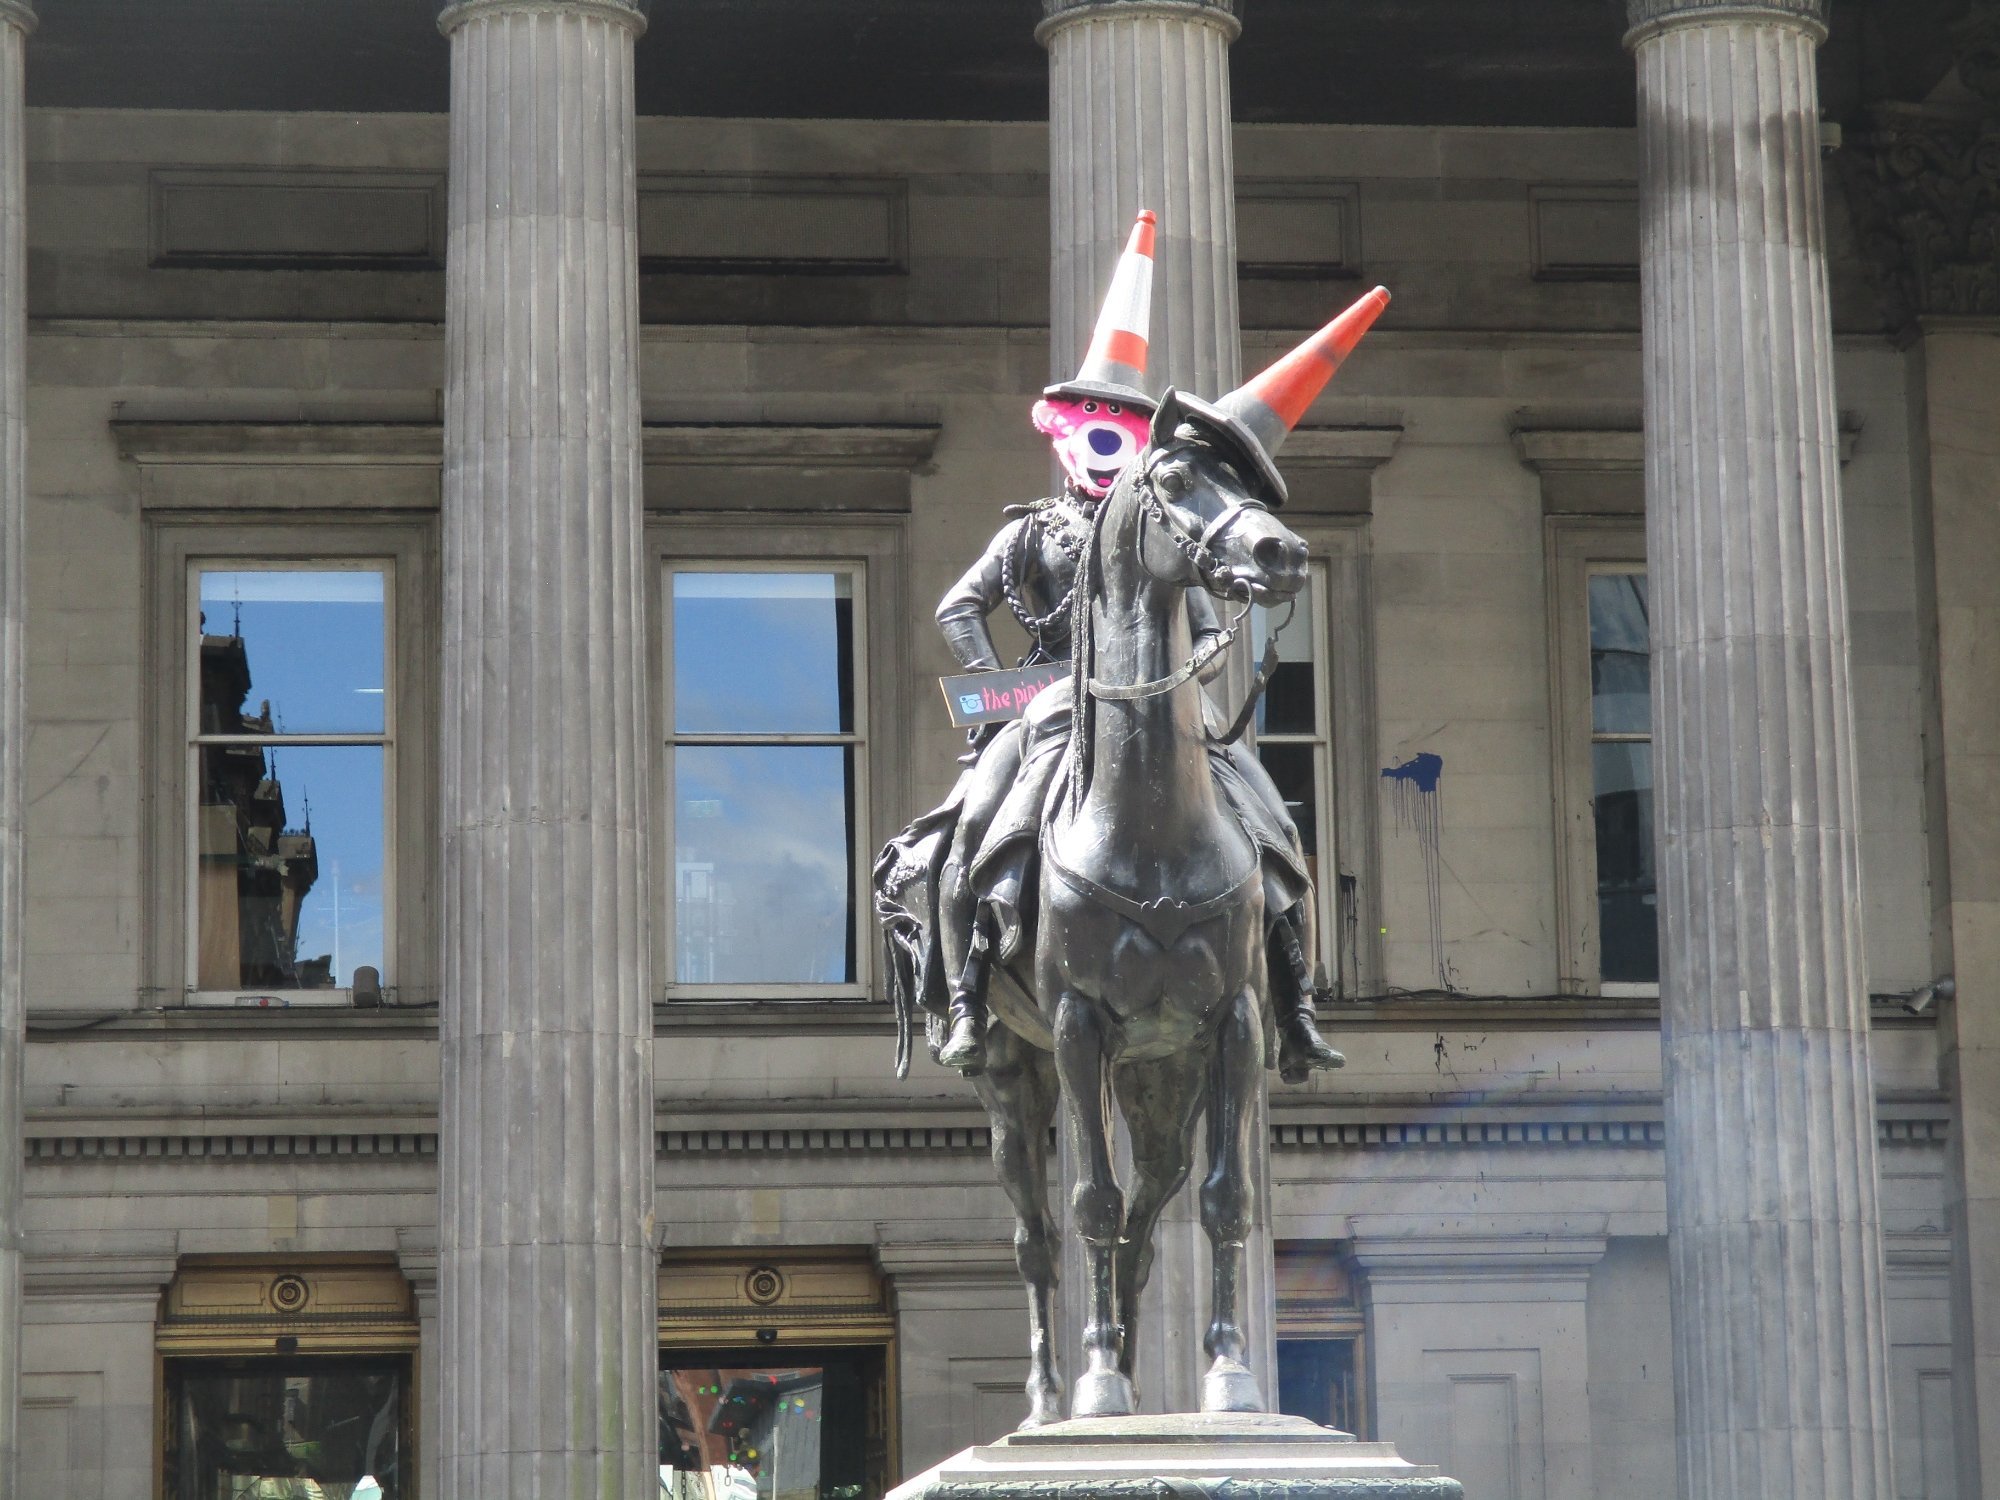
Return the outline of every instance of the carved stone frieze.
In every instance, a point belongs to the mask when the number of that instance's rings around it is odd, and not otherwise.
[[[1925,317],[2000,314],[2000,119],[1947,116],[1887,105],[1877,110],[1874,130],[1850,136],[1838,159],[1862,247],[1872,265],[1891,323],[1901,326]],[[2000,77],[2000,52],[1995,53],[1995,74]]]

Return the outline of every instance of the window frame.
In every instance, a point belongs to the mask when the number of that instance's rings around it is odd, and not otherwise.
[[[1310,732],[1278,732],[1259,729],[1254,748],[1260,759],[1265,745],[1301,745],[1310,748],[1315,794],[1313,842],[1321,875],[1331,866],[1326,854],[1337,851],[1334,774],[1331,653],[1329,610],[1322,604],[1292,623],[1293,630],[1303,626],[1311,632],[1311,664],[1314,675],[1314,725]],[[1339,934],[1335,926],[1335,902],[1333,888],[1338,879],[1337,860],[1333,862],[1335,882],[1315,878],[1316,919],[1320,935],[1320,957],[1331,975],[1341,972]],[[1332,560],[1313,555],[1308,562],[1310,587],[1322,601],[1330,597]],[[1259,654],[1254,635],[1250,643],[1253,657]],[[1266,613],[1282,618],[1282,609]]]
[[[352,985],[340,985],[338,969],[330,976],[337,982],[322,989],[201,988],[199,982],[201,902],[199,896],[201,807],[194,793],[200,784],[202,750],[213,745],[255,745],[270,749],[292,746],[303,748],[382,748],[382,840],[385,867],[382,876],[383,986],[393,984],[390,955],[396,952],[396,819],[397,720],[402,692],[390,669],[395,657],[397,564],[391,555],[305,561],[269,559],[220,559],[237,572],[380,572],[383,578],[384,704],[381,733],[273,733],[266,735],[210,735],[201,731],[200,671],[185,669],[185,761],[182,801],[186,813],[184,887],[190,894],[184,904],[185,1004],[207,1008],[244,1006],[269,994],[310,997],[287,1001],[292,1007],[353,1005]],[[186,563],[184,631],[189,644],[201,633],[201,602],[196,581],[204,570],[218,571],[215,558],[192,554]]]
[[[1324,784],[1318,831],[1319,865],[1316,893],[1320,954],[1339,999],[1350,1001],[1378,994],[1383,986],[1379,872],[1380,835],[1373,626],[1369,516],[1283,515],[1287,525],[1306,542],[1315,585],[1324,592],[1315,613],[1316,692]],[[1239,707],[1229,690],[1214,691],[1225,716]]]
[[[392,1258],[365,1253],[337,1252],[290,1257],[222,1254],[182,1256],[155,1309],[153,1334],[152,1495],[168,1500],[165,1455],[173,1414],[169,1400],[169,1366],[226,1365],[237,1361],[379,1359],[407,1360],[403,1432],[408,1454],[408,1500],[424,1500],[429,1474],[424,1425],[431,1411],[424,1392],[429,1378],[421,1316],[414,1287]],[[304,1300],[289,1310],[273,1295],[277,1279],[306,1285]]]
[[[1597,887],[1593,752],[1596,737],[1592,713],[1589,578],[1606,573],[1647,572],[1644,517],[1565,516],[1550,517],[1545,521],[1549,606],[1551,732],[1559,945],[1559,990],[1565,994],[1628,1000],[1657,999],[1658,982],[1606,981],[1602,979]]]
[[[653,712],[654,856],[660,875],[654,906],[655,1001],[688,1012],[720,1006],[777,1003],[789,1006],[876,1005],[884,1000],[869,892],[872,862],[889,826],[907,817],[908,787],[896,725],[905,722],[907,660],[899,613],[908,597],[903,525],[877,517],[680,515],[648,517],[650,683],[658,701]],[[676,981],[675,820],[672,749],[679,738],[672,723],[670,572],[711,571],[849,571],[853,578],[856,753],[853,871],[855,980],[843,984],[757,983],[684,984]],[[695,742],[847,743],[850,736],[694,735]]]
[[[383,1004],[408,1006],[436,1000],[432,913],[435,884],[435,713],[438,693],[434,522],[391,516],[253,516],[240,513],[149,515],[150,636],[146,657],[153,802],[145,827],[146,927],[143,942],[148,998],[156,1008],[227,1012],[245,1009],[356,1009],[350,985],[314,990],[201,990],[196,987],[198,812],[195,806],[198,684],[192,650],[198,567],[342,569],[385,564],[385,679]],[[370,741],[375,737],[299,734],[299,744]],[[286,1004],[262,1008],[243,999],[275,994]]]
[[[1278,1242],[1274,1248],[1275,1343],[1348,1343],[1353,1351],[1353,1397],[1356,1420],[1353,1436],[1362,1441],[1373,1440],[1376,1418],[1368,1321],[1361,1290],[1363,1276],[1352,1260],[1350,1244],[1338,1242]],[[1321,1261],[1337,1269],[1333,1288],[1321,1287],[1318,1297],[1299,1285],[1301,1266]],[[1281,1394],[1275,1389],[1271,1392],[1274,1411]]]
[[[668,1247],[661,1251],[656,1290],[655,1369],[692,1354],[740,1350],[766,1355],[808,1355],[835,1350],[876,1350],[882,1355],[882,1391],[884,1494],[896,1488],[901,1474],[901,1339],[890,1283],[871,1252],[851,1246],[771,1246],[764,1249]]]

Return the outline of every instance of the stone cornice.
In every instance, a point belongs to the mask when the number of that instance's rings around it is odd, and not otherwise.
[[[1075,23],[1111,19],[1124,20],[1147,17],[1204,23],[1216,27],[1228,41],[1234,41],[1243,29],[1236,0],[1043,0],[1044,17],[1035,30],[1035,39],[1046,47],[1057,32]]]
[[[1373,470],[1392,458],[1405,430],[1401,425],[1353,425],[1349,426],[1304,427],[1295,428],[1285,446],[1284,459],[1286,466],[1359,468]]]
[[[439,466],[443,456],[443,430],[437,423],[233,421],[226,420],[116,421],[111,424],[120,457],[141,465],[276,466]],[[652,465],[738,465],[863,468],[913,472],[929,463],[942,429],[933,424],[653,423],[642,428],[643,460]]]
[[[1826,38],[1825,0],[1627,0],[1629,29],[1624,42],[1630,49],[1665,31],[1684,25],[1735,22],[1793,25],[1804,30],[1820,41]]]
[[[438,29],[447,36],[469,21],[488,15],[512,13],[541,13],[597,17],[629,28],[635,36],[645,31],[647,19],[640,5],[632,0],[453,0],[439,13]]]
[[[20,30],[24,36],[32,34],[38,23],[38,18],[27,0],[0,0],[0,23],[11,24]]]

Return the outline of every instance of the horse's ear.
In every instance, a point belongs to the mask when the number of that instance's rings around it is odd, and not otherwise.
[[[1183,411],[1178,392],[1170,386],[1164,393],[1152,419],[1149,441],[1151,446],[1157,449],[1166,447],[1172,440],[1176,430],[1183,420]]]

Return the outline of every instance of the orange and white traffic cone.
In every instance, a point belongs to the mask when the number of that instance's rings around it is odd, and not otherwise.
[[[1379,285],[1315,334],[1240,387],[1211,403],[1182,396],[1182,402],[1201,416],[1222,427],[1256,463],[1281,500],[1287,492],[1274,462],[1278,451],[1331,378],[1390,303],[1390,293]]]
[[[1092,339],[1076,377],[1045,388],[1046,398],[1078,400],[1096,398],[1135,406],[1150,414],[1156,402],[1144,389],[1147,370],[1156,219],[1151,210],[1140,210],[1100,310]]]

